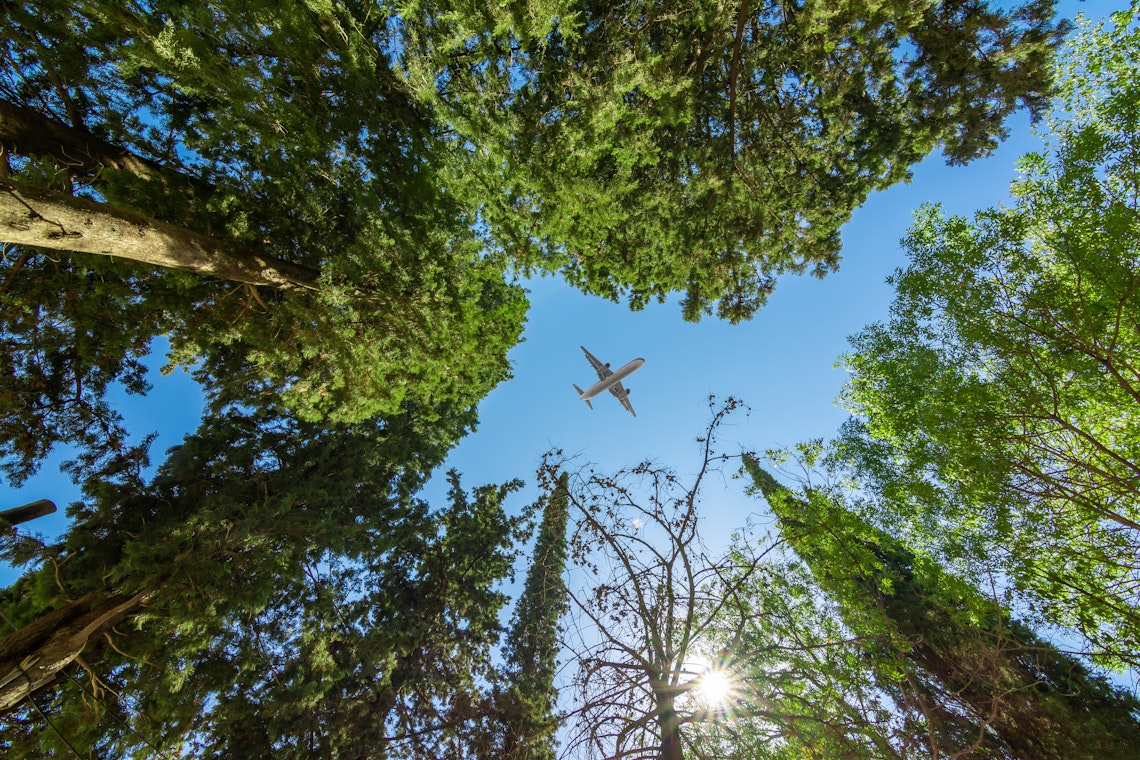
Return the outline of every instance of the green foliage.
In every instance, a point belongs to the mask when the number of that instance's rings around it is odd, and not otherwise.
[[[192,283],[171,281],[173,293],[159,293],[131,267],[94,259],[76,263],[31,250],[5,249],[2,264],[6,277],[0,291],[0,384],[0,438],[7,443],[0,454],[0,463],[8,479],[17,484],[33,472],[55,443],[63,441],[77,444],[90,451],[107,451],[123,444],[124,435],[118,414],[108,406],[103,396],[114,383],[135,394],[148,391],[142,359],[148,352],[152,336],[163,333],[170,321],[162,304],[163,296],[175,296],[180,284],[186,292],[194,289]]]
[[[1002,122],[1020,102],[1037,111],[1050,90],[1048,61],[1064,27],[1053,24],[1053,2],[1037,0],[1006,12],[962,0],[914,2],[740,3],[734,7],[712,2],[518,2],[479,11],[466,3],[440,0],[404,4],[402,23],[407,35],[400,58],[419,97],[430,99],[482,166],[481,186],[496,190],[480,209],[504,249],[526,271],[557,272],[585,292],[628,301],[633,309],[682,291],[684,318],[694,320],[713,312],[733,322],[749,318],[763,305],[778,273],[810,271],[821,277],[839,264],[839,228],[871,192],[907,179],[909,168],[940,145],[953,163],[988,153],[1004,134]]]
[[[567,528],[569,513],[569,473],[563,472],[555,482],[547,482],[541,524],[523,591],[517,602],[505,646],[506,676],[507,685],[500,699],[503,729],[502,757],[520,760],[553,760],[555,756],[553,734],[558,722],[553,714],[557,695],[554,683],[563,630],[560,621],[568,606],[563,579],[567,558]]]
[[[982,210],[971,220],[945,216],[935,207],[923,208],[905,241],[912,264],[893,278],[897,291],[889,323],[872,325],[856,336],[846,363],[852,374],[844,400],[860,418],[847,425],[839,452],[881,497],[887,519],[949,558],[971,566],[980,575],[997,566],[1049,621],[1078,630],[1109,665],[1135,666],[1140,637],[1136,575],[1140,428],[1129,410],[1139,399],[1140,334],[1137,330],[1140,228],[1135,209],[1140,200],[1139,102],[1131,74],[1140,64],[1140,33],[1131,14],[1119,14],[1108,29],[1085,25],[1068,48],[1058,79],[1061,98],[1051,118],[1050,152],[1023,158],[1012,207]]]
[[[870,676],[861,642],[844,623],[837,604],[821,592],[810,571],[787,552],[779,551],[776,537],[744,533],[734,538],[739,560],[764,551],[764,561],[749,580],[729,576],[724,582],[725,591],[731,590],[736,615],[722,615],[707,633],[711,646],[723,652],[723,666],[735,685],[733,698],[714,719],[695,726],[697,757],[751,757],[766,760],[899,757],[905,748],[921,757],[919,745],[906,740],[898,729],[895,705]]]
[[[25,3],[5,16],[0,52],[0,97],[110,142],[160,167],[157,177],[68,161],[65,153],[14,156],[14,176],[102,199],[322,274],[318,292],[272,292],[132,268],[109,278],[124,285],[98,293],[109,309],[139,320],[127,337],[74,360],[69,379],[91,377],[82,404],[60,401],[66,387],[58,377],[30,396],[40,313],[18,288],[5,288],[6,305],[28,311],[3,332],[17,367],[3,375],[10,431],[23,431],[10,472],[21,478],[56,440],[94,446],[91,418],[110,429],[114,415],[99,406],[108,382],[133,382],[132,363],[156,333],[170,336],[174,363],[195,367],[220,405],[253,393],[277,393],[304,419],[352,422],[398,411],[403,404],[474,403],[510,373],[504,354],[519,339],[526,301],[503,271],[557,271],[586,292],[629,299],[634,308],[684,290],[687,319],[712,311],[735,322],[756,312],[781,271],[830,271],[838,261],[838,227],[870,191],[904,179],[908,167],[941,143],[954,161],[985,153],[1016,102],[1036,106],[1049,85],[1042,65],[1056,37],[1046,1],[1006,15],[957,2],[751,9],[728,15],[717,5],[517,3],[493,7],[468,3],[309,3],[293,12],[256,0],[209,5],[81,0],[62,13],[49,4]],[[44,268],[19,266],[23,251],[4,256],[4,282],[10,285]],[[101,266],[74,255],[52,265],[78,274]],[[87,313],[73,312],[66,331],[97,333]]]
[[[103,406],[108,384],[138,385],[138,360],[159,333],[171,338],[172,363],[194,368],[218,406],[244,402],[249,394],[274,394],[304,419],[351,423],[404,409],[474,404],[510,373],[506,353],[520,338],[526,307],[524,294],[481,249],[474,210],[452,190],[460,165],[427,108],[417,104],[390,68],[390,17],[363,6],[313,3],[295,13],[259,2],[206,6],[173,2],[138,4],[84,0],[62,15],[26,3],[5,18],[0,53],[0,97],[162,165],[158,177],[124,168],[96,170],[65,158],[70,145],[48,155],[16,155],[10,169],[19,180],[47,183],[153,216],[266,257],[320,271],[319,291],[265,291],[76,255],[60,257],[7,248],[2,262],[5,357],[3,408],[13,477],[24,477],[56,441],[96,446],[93,425],[113,429],[115,415]],[[69,335],[81,336],[79,350],[65,362],[57,357]],[[53,290],[91,305],[64,307],[48,303]]]
[[[318,427],[265,407],[214,413],[170,455],[151,484],[142,481],[140,451],[86,474],[87,502],[71,507],[72,527],[58,544],[42,548],[40,565],[3,594],[4,613],[17,626],[87,592],[154,591],[146,607],[82,653],[86,667],[71,680],[37,695],[35,700],[71,742],[110,757],[148,756],[155,746],[165,753],[219,754],[334,755],[366,746],[407,756],[439,756],[436,743],[460,742],[479,724],[505,597],[497,587],[510,572],[521,525],[504,514],[502,501],[519,483],[464,492],[453,472],[449,505],[432,508],[414,494],[468,422],[463,411],[444,419],[407,414],[359,425]],[[45,730],[27,702],[5,720],[4,747],[13,756],[51,754],[58,738]],[[398,748],[395,737],[418,737]]]
[[[838,605],[845,624],[857,639],[868,676],[893,700],[903,724],[898,728],[902,742],[935,753],[973,752],[986,757],[1089,758],[1130,757],[1140,739],[1140,727],[1136,715],[1140,702],[1093,675],[1079,662],[1037,638],[1027,627],[1010,618],[1000,604],[860,519],[835,493],[809,488],[798,497],[776,482],[754,459],[746,459],[746,469],[773,510],[790,545],[810,568],[815,581]]]

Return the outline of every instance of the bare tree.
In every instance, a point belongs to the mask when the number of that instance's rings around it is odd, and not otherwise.
[[[590,575],[591,583],[569,590],[573,640],[568,642],[578,669],[572,681],[577,698],[567,752],[605,758],[679,760],[692,750],[686,726],[714,719],[719,712],[699,687],[713,677],[717,655],[706,635],[714,626],[720,631],[742,605],[735,604],[729,579],[744,585],[759,565],[763,554],[714,553],[701,539],[698,529],[701,488],[710,475],[740,456],[717,453],[715,435],[724,418],[744,405],[732,398],[715,407],[713,419],[700,442],[703,452],[696,475],[684,483],[673,470],[647,462],[611,475],[582,471],[570,491],[573,532],[570,538],[571,561]]]

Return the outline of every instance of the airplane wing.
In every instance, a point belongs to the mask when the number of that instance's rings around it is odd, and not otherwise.
[[[580,346],[592,366],[596,371],[600,380],[603,380],[613,374],[607,365],[600,361],[589,352],[584,346]]]
[[[637,415],[628,399],[630,391],[624,389],[620,381],[609,389],[612,394],[621,402],[622,406],[636,418]]]

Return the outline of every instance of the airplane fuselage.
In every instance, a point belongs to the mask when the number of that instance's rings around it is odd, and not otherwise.
[[[604,379],[600,380],[593,385],[581,392],[579,399],[585,401],[595,397],[620,382],[641,367],[644,363],[644,358],[636,358],[620,368]]]

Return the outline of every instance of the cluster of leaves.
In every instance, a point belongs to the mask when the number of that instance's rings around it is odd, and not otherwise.
[[[734,322],[749,318],[764,304],[778,273],[810,271],[822,277],[839,261],[839,228],[871,192],[907,179],[909,168],[940,145],[952,163],[987,154],[1004,134],[1003,121],[1020,103],[1037,112],[1050,93],[1050,54],[1065,28],[1053,22],[1053,2],[1037,0],[1006,12],[971,2],[740,3],[730,11],[722,3],[652,1],[513,3],[477,12],[467,2],[416,2],[402,21],[409,37],[402,55],[410,80],[485,161],[488,188],[501,188],[481,211],[526,271],[556,271],[585,292],[640,306],[683,292],[682,313],[691,321],[713,312]]]
[[[355,422],[415,405],[473,404],[510,373],[505,354],[519,339],[526,306],[523,293],[483,251],[472,214],[451,190],[453,152],[429,113],[406,92],[389,65],[388,17],[338,5],[313,5],[296,14],[258,3],[203,7],[178,3],[121,4],[88,0],[63,12],[25,3],[5,16],[0,91],[9,121],[43,119],[129,158],[121,165],[92,164],[74,145],[46,146],[12,137],[9,178],[85,195],[211,237],[221,245],[313,271],[315,288],[271,292],[155,268],[4,246],[5,369],[3,418],[17,440],[4,459],[12,477],[24,477],[55,441],[90,444],[116,421],[101,399],[109,382],[141,392],[137,361],[156,334],[170,337],[173,363],[191,366],[219,406],[257,394],[276,394],[304,419]]]
[[[905,241],[912,263],[893,278],[898,292],[887,323],[873,325],[856,336],[846,363],[853,376],[844,394],[849,408],[860,416],[846,426],[839,453],[882,499],[885,519],[953,561],[1000,572],[1051,622],[1079,631],[1112,665],[1135,666],[1140,637],[1137,554],[1140,549],[1140,428],[1132,408],[1140,399],[1140,258],[1140,172],[1140,108],[1134,76],[1140,64],[1140,35],[1133,13],[1120,13],[1107,28],[1086,25],[1068,49],[1059,79],[1062,95],[1052,116],[1049,152],[1025,157],[1011,207],[986,210],[969,219],[945,216],[936,208],[923,209]]]
[[[105,401],[107,389],[115,383],[133,394],[148,391],[142,359],[148,354],[153,336],[164,333],[170,321],[167,312],[159,306],[150,282],[135,277],[121,265],[95,259],[81,263],[30,249],[3,250],[5,279],[0,290],[0,378],[0,437],[4,442],[0,465],[9,480],[17,484],[33,473],[54,445],[63,440],[91,450],[124,444],[120,417]],[[193,283],[183,282],[187,290],[193,290]]]
[[[504,580],[524,526],[501,505],[516,484],[464,493],[453,475],[450,504],[432,509],[414,495],[451,446],[474,424],[476,402],[509,373],[505,354],[519,339],[526,304],[522,293],[480,246],[473,216],[452,192],[452,152],[429,113],[412,101],[389,67],[389,15],[363,6],[316,3],[288,11],[269,4],[109,3],[89,0],[63,10],[34,2],[5,10],[0,55],[4,180],[82,196],[216,240],[217,247],[314,273],[306,288],[267,289],[100,257],[3,247],[3,417],[5,471],[15,483],[29,475],[56,442],[81,446],[72,470],[88,498],[71,509],[72,528],[53,546],[5,534],[5,558],[30,569],[3,597],[6,623],[35,628],[69,607],[129,598],[134,605],[115,629],[77,644],[76,668],[5,716],[4,747],[13,757],[63,753],[70,742],[103,756],[146,756],[152,752],[297,755],[342,753],[439,757],[447,746],[477,746],[486,730]],[[114,384],[145,393],[141,361],[159,334],[171,339],[173,362],[193,367],[211,402],[201,426],[146,483],[146,446],[130,447],[104,393]],[[21,636],[0,645],[6,669]],[[59,142],[29,138],[45,122]]]

